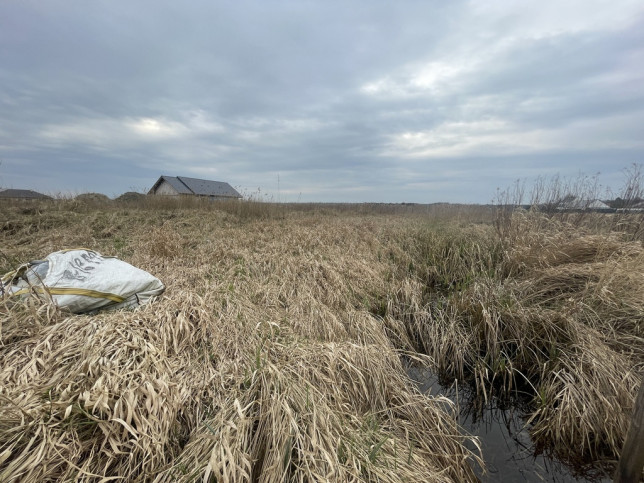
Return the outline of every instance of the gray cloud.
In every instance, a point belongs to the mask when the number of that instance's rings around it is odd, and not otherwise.
[[[605,2],[535,2],[519,6],[507,1],[479,2],[285,2],[138,2],[132,3],[57,1],[4,2],[0,7],[0,185],[53,192],[91,190],[114,195],[135,187],[149,187],[160,174],[178,174],[224,180],[248,192],[260,190],[293,201],[489,201],[495,190],[521,177],[601,172],[607,183],[619,181],[620,170],[633,162],[643,162],[644,81],[644,10],[637,1]]]

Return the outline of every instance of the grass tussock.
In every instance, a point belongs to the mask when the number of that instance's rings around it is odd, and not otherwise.
[[[62,208],[10,212],[2,236],[6,266],[70,246],[88,246],[104,254],[115,254],[163,279],[167,288],[163,298],[135,311],[108,312],[94,316],[75,316],[47,304],[3,304],[0,308],[0,481],[100,481],[119,478],[129,481],[329,481],[475,481],[472,468],[481,464],[475,442],[459,431],[449,400],[421,396],[407,377],[390,330],[376,310],[400,281],[400,232],[412,228],[416,220],[383,218],[379,215],[325,214],[293,211],[277,217],[243,219],[225,210],[198,208],[149,210],[111,206],[96,210],[69,213]]]
[[[585,462],[612,464],[618,455],[625,437],[644,361],[644,251],[640,242],[632,240],[631,234],[606,230],[605,222],[593,220],[578,225],[539,213],[515,212],[511,220],[511,229],[502,236],[491,226],[432,233],[430,244],[417,243],[413,259],[427,261],[416,269],[416,283],[405,282],[390,296],[386,321],[403,347],[413,348],[431,356],[436,370],[446,380],[457,378],[469,381],[483,403],[492,395],[505,397],[519,393],[528,404],[533,438],[538,446],[574,463]]]

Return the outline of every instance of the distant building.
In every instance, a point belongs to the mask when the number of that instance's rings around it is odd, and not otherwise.
[[[603,202],[597,199],[583,199],[572,196],[567,196],[556,207],[557,211],[574,212],[584,211],[603,212],[614,212],[615,210]]]
[[[243,197],[226,182],[215,181],[192,178],[179,176],[175,177],[169,176],[161,176],[149,191],[148,194],[153,195],[180,196],[189,196],[206,197],[212,199],[239,199]]]
[[[34,200],[39,200],[52,199],[51,197],[31,190],[19,189],[7,189],[3,190],[0,190],[0,199],[11,199]]]
[[[638,211],[644,211],[644,201],[634,204],[635,205],[631,206],[631,210]]]
[[[636,203],[628,205],[624,207],[620,208],[617,209],[618,212],[629,213],[643,213],[644,211],[644,201],[641,201]]]

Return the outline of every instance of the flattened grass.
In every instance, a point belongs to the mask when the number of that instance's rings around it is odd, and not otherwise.
[[[75,216],[59,207],[54,211],[11,215],[12,230],[0,235],[10,257],[28,260],[68,246],[88,246],[105,254],[115,253],[162,279],[168,288],[163,298],[133,312],[111,312],[93,316],[73,316],[47,304],[1,306],[0,361],[0,481],[99,481],[118,477],[130,481],[245,481],[301,481],[324,480],[349,481],[474,481],[473,465],[481,464],[477,453],[467,449],[448,400],[420,396],[406,375],[385,323],[370,311],[395,285],[396,264],[386,254],[398,250],[395,234],[411,222],[378,217],[294,212],[287,216],[247,218],[209,207],[153,211],[112,207]],[[34,217],[39,230],[32,230],[24,216]],[[62,217],[67,221],[60,227],[54,221]]]

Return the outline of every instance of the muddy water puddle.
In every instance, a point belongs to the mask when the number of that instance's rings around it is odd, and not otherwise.
[[[487,471],[484,475],[477,467],[476,472],[482,482],[552,482],[556,483],[581,482],[603,483],[612,481],[608,474],[594,475],[582,474],[559,461],[542,454],[535,454],[535,448],[529,434],[524,413],[517,408],[505,407],[497,400],[493,398],[489,400],[487,405],[480,411],[475,410],[472,406],[468,390],[463,388],[457,391],[457,384],[445,388],[440,384],[437,376],[428,369],[421,367],[409,367],[407,372],[411,379],[415,381],[423,394],[446,397],[456,404],[460,426],[467,432],[479,438]]]

